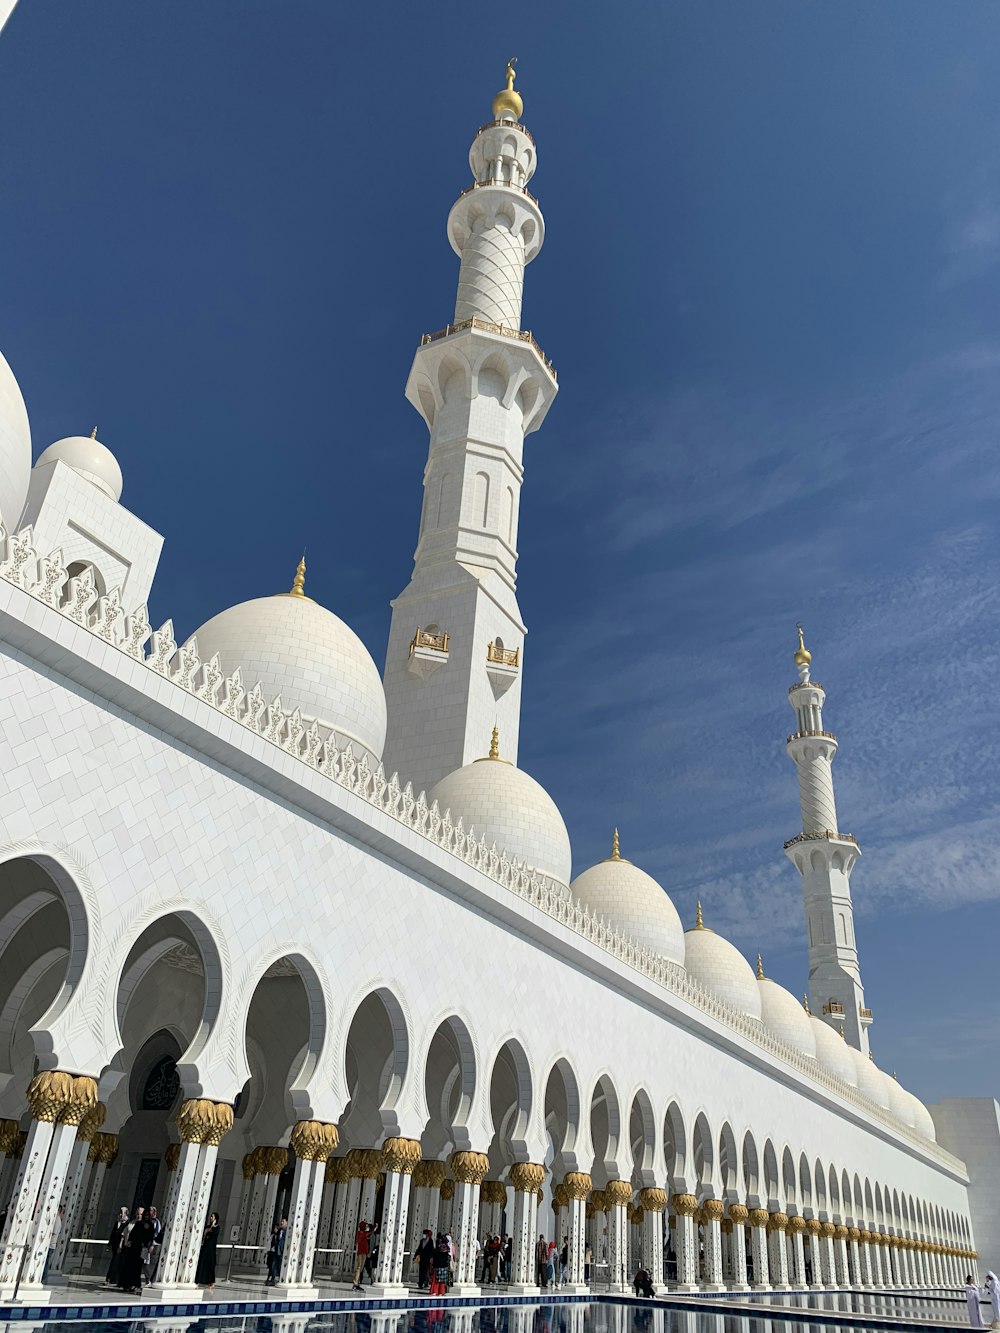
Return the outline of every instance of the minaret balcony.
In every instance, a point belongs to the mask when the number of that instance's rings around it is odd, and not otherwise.
[[[525,196],[535,205],[539,208],[539,201],[525,186],[512,182],[495,179],[478,180],[460,192],[458,199],[463,198],[479,189],[490,187],[513,190]]]
[[[514,130],[524,134],[533,145],[535,142],[532,135],[525,125],[511,120],[501,119],[494,119],[480,126],[476,133],[476,137],[490,129],[499,128],[505,130]]]
[[[503,695],[518,676],[520,648],[508,649],[500,642],[491,641],[487,647],[487,671],[495,698],[499,699]]]
[[[409,673],[423,679],[447,664],[449,653],[449,636],[447,632],[439,632],[436,627],[423,629],[418,626],[409,646],[409,658],[408,669]]]
[[[873,1012],[871,1008],[863,1007],[859,1007],[859,1017],[862,1027],[867,1027],[871,1025],[873,1021]]]
[[[811,729],[797,731],[787,736],[786,741],[786,745],[797,740],[807,738],[822,738],[836,741],[837,739],[834,733],[831,733],[825,730]]]
[[[786,851],[798,844],[812,841],[823,840],[849,843],[860,850],[857,840],[852,834],[829,829],[810,832],[804,832],[786,841],[783,845]]]
[[[831,1000],[823,1006],[823,1014],[838,1017],[842,1017],[846,1016],[846,1010],[844,1004],[835,1000]]]
[[[557,381],[557,374],[552,362],[548,359],[530,331],[512,328],[474,316],[470,319],[447,325],[443,329],[421,335],[420,346],[424,347],[461,332],[471,329],[476,329],[499,335],[506,338],[530,345],[538,355],[553,381]]]

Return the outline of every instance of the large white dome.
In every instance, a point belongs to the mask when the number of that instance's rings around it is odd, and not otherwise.
[[[689,975],[719,998],[729,1003],[749,1017],[760,1020],[762,1015],[761,999],[754,972],[735,946],[713,931],[701,925],[699,908],[699,924],[684,934],[685,966]]]
[[[528,774],[500,758],[494,757],[475,761],[447,775],[428,794],[428,802],[436,800],[441,811],[450,810],[453,821],[462,818],[464,826],[509,855],[566,887],[569,883],[572,860],[569,836],[560,812],[546,791]]]
[[[284,708],[289,711],[298,708],[303,719],[335,732],[339,743],[365,749],[377,760],[381,757],[387,725],[386,703],[380,673],[363,643],[344,622],[301,592],[304,581],[304,561],[295,580],[296,591],[249,600],[219,613],[196,631],[198,649],[203,662],[218,654],[222,668],[229,675],[239,666],[248,690],[259,680],[269,703],[279,694]]]
[[[764,1026],[777,1037],[806,1057],[816,1059],[816,1041],[809,1018],[802,1005],[792,994],[769,978],[759,977],[757,982],[761,1003],[761,1016]]]
[[[842,1037],[827,1023],[813,1014],[810,1019],[816,1041],[816,1056],[818,1064],[832,1075],[852,1087],[858,1087],[858,1072],[850,1048]]]
[[[886,1077],[868,1056],[852,1046],[849,1047],[857,1074],[858,1091],[884,1110],[897,1114],[892,1106]]]
[[[903,1088],[904,1095],[910,1100],[913,1117],[913,1127],[920,1133],[932,1141],[936,1141],[936,1130],[932,1116],[924,1104],[913,1094]]]
[[[0,519],[9,531],[16,529],[22,513],[27,495],[31,469],[31,449],[30,428],[25,404],[15,377],[6,360],[0,354]]]
[[[572,893],[593,912],[614,924],[626,934],[664,958],[684,965],[684,934],[680,918],[669,897],[655,879],[619,855],[616,831],[613,855],[580,874],[570,886]]]
[[[119,464],[110,450],[96,439],[96,430],[90,437],[76,436],[63,438],[48,446],[39,457],[35,466],[41,468],[60,460],[89,481],[116,503],[120,499],[123,487],[123,479]]]
[[[912,1103],[914,1099],[905,1091],[894,1077],[886,1073],[879,1071],[884,1086],[888,1107],[893,1116],[909,1128],[916,1128],[914,1109]]]

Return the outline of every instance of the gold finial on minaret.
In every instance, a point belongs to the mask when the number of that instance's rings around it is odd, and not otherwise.
[[[705,929],[703,920],[702,905],[700,899],[697,903],[695,929]]]
[[[756,978],[759,980],[765,979],[765,976],[763,967],[762,956],[758,951],[757,960]]]
[[[488,757],[492,760],[497,760],[500,758],[499,751],[499,735],[498,726],[495,725],[492,731],[491,744]]]
[[[506,88],[496,95],[492,103],[494,118],[500,119],[510,116],[519,121],[523,111],[523,103],[521,98],[514,88],[514,81],[516,76],[515,67],[518,59],[514,57],[507,62],[506,73]]]
[[[840,1035],[842,1040],[846,1041],[845,1026],[842,1022],[840,1028]]]
[[[803,994],[803,1007],[806,1014],[811,1014],[807,994]]]
[[[306,565],[304,553],[298,564],[296,572],[293,580],[293,584],[288,595],[298,597],[305,598],[305,594],[304,590],[305,584]]]
[[[806,648],[804,642],[804,632],[801,622],[797,622],[796,626],[798,634],[798,647],[794,655],[794,661],[797,666],[807,666],[811,663],[812,657],[811,653]]]
[[[615,826],[613,833],[612,851],[610,860],[615,861],[621,860],[620,849],[619,830]]]
[[[96,424],[90,433],[90,439],[95,440],[97,439],[98,430],[98,426]]]

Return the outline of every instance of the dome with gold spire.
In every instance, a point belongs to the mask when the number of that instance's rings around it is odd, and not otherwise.
[[[678,913],[666,892],[654,878],[621,856],[618,830],[614,829],[611,856],[581,873],[570,885],[572,893],[593,912],[609,921],[624,933],[662,957],[684,966],[684,932]]]
[[[240,667],[245,688],[250,689],[259,681],[269,703],[278,695],[286,712],[297,708],[306,725],[314,721],[322,728],[333,732],[340,746],[352,745],[357,755],[366,750],[375,762],[381,758],[387,726],[387,709],[380,673],[362,641],[343,621],[305,594],[305,558],[300,561],[290,592],[245,601],[217,614],[196,631],[198,650],[203,662],[217,654],[227,676]]]
[[[516,56],[508,61],[506,69],[506,87],[494,97],[492,106],[494,117],[498,119],[511,119],[518,122],[523,114],[523,102],[521,97],[514,89]]]

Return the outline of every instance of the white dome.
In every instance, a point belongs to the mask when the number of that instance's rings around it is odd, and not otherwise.
[[[924,1104],[913,1094],[903,1088],[904,1095],[909,1099],[913,1116],[913,1126],[917,1132],[931,1140],[936,1142],[936,1129],[932,1116]]]
[[[710,929],[699,925],[685,933],[685,964],[688,974],[720,999],[726,1001],[751,1018],[760,1020],[762,1015],[761,998],[754,972],[735,946]]]
[[[801,1003],[789,992],[767,977],[759,978],[757,982],[761,1003],[761,1016],[764,1026],[782,1041],[809,1058],[816,1059],[816,1041],[810,1020]]]
[[[31,472],[31,449],[30,428],[26,408],[17,382],[6,360],[0,354],[0,519],[9,531],[16,530],[25,504]]]
[[[466,830],[472,829],[489,844],[496,843],[497,848],[564,886],[568,886],[572,860],[569,836],[560,812],[546,791],[528,774],[502,759],[494,758],[475,761],[447,775],[427,795],[428,802],[436,800],[442,813],[449,808],[454,822],[461,817]]]
[[[199,654],[204,662],[217,653],[227,676],[239,666],[247,690],[259,681],[269,704],[279,694],[284,710],[299,709],[303,719],[334,731],[340,744],[361,747],[380,760],[387,726],[386,702],[379,671],[361,640],[343,621],[308,597],[291,592],[246,601],[219,613],[196,631]],[[304,580],[304,561],[295,582],[299,588]]]
[[[850,1050],[857,1074],[857,1083],[859,1092],[884,1110],[897,1114],[892,1107],[886,1077],[868,1056],[850,1045]]]
[[[844,1039],[827,1023],[813,1014],[810,1019],[816,1041],[816,1059],[820,1066],[830,1074],[852,1087],[858,1087],[858,1072],[849,1047]]]
[[[888,1107],[892,1115],[903,1124],[910,1128],[915,1128],[915,1116],[911,1097],[891,1075],[879,1071],[885,1091]]]
[[[74,436],[64,438],[50,445],[40,456],[35,466],[41,468],[60,460],[93,484],[116,503],[120,498],[123,486],[122,474],[117,461],[109,449],[93,436],[87,437]]]
[[[571,892],[592,911],[608,920],[623,932],[662,957],[682,965],[684,961],[684,934],[680,918],[669,897],[656,880],[629,861],[613,856],[582,872],[571,884]]]

